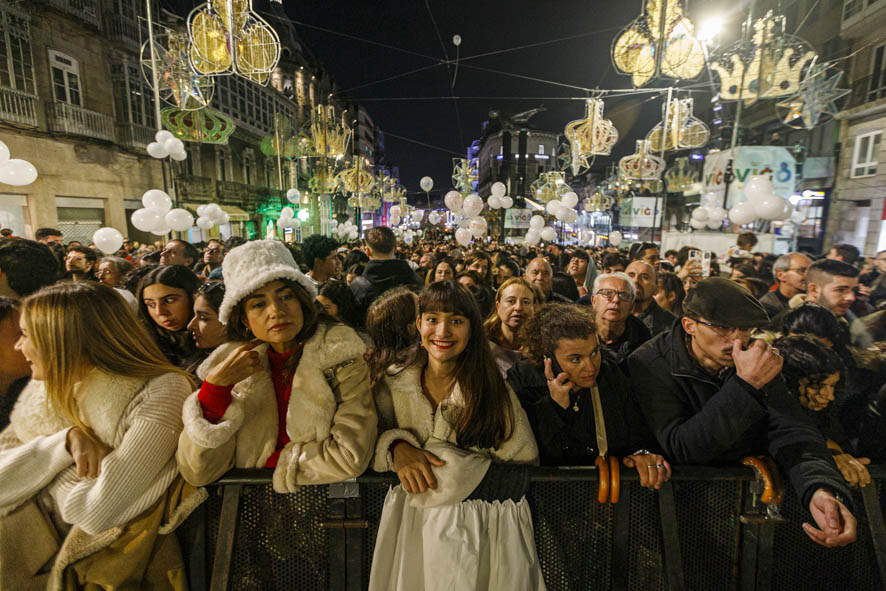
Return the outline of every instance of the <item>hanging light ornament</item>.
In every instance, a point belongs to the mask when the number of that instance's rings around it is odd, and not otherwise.
[[[344,170],[337,174],[335,178],[335,184],[337,189],[354,194],[370,193],[374,185],[374,176],[363,168],[363,158],[358,156],[354,160],[354,165],[350,168]]]
[[[225,145],[230,137],[236,129],[236,125],[230,117],[208,107],[197,111],[188,111],[176,108],[169,107],[161,110],[161,119],[164,128],[183,141],[197,142],[201,143]]]
[[[787,126],[797,129],[812,129],[817,125],[824,114],[835,115],[840,111],[835,102],[852,91],[837,88],[843,74],[842,70],[827,78],[827,72],[830,67],[826,64],[812,64],[804,78],[796,95],[776,104],[777,108],[787,109],[787,113],[780,117]]]
[[[330,158],[338,158],[345,154],[351,137],[352,131],[346,120],[346,112],[342,113],[341,122],[337,122],[334,105],[319,105],[313,109],[310,130],[310,136],[312,155]]]
[[[193,68],[198,73],[209,76],[235,74],[263,85],[268,83],[271,73],[276,67],[281,54],[280,40],[275,30],[252,9],[252,0],[212,0],[194,9],[188,16],[188,30],[191,42],[189,59]]]
[[[703,71],[705,64],[704,48],[694,32],[694,25],[684,14],[680,0],[646,0],[642,14],[627,26],[615,39],[611,52],[614,65],[621,73],[631,75],[634,87],[643,86],[657,76],[665,76],[676,79],[693,79]]]
[[[721,85],[719,94],[720,100],[743,100],[746,105],[750,105],[761,99],[791,96],[799,93],[802,71],[818,56],[811,45],[799,37],[785,33],[785,19],[782,15],[774,16],[771,10],[766,15],[753,23],[754,32],[751,39],[738,41],[718,54],[711,62],[710,69],[719,75]]]
[[[660,157],[653,155],[650,151],[650,144],[648,140],[636,140],[636,153],[622,158],[619,162],[619,169],[620,177],[626,180],[649,181],[655,181],[659,180],[664,169],[664,162]]]
[[[568,123],[565,128],[564,134],[570,142],[571,150],[571,167],[574,177],[588,169],[596,155],[609,155],[619,136],[618,131],[610,120],[603,118],[604,102],[600,99],[587,99],[586,104],[586,111],[585,118]]]
[[[615,198],[603,192],[602,188],[598,188],[591,196],[584,201],[582,206],[585,211],[590,212],[597,212],[610,211],[615,202]]]
[[[691,189],[694,184],[699,182],[699,172],[690,165],[689,158],[685,157],[675,158],[673,165],[665,173],[665,181],[668,192],[675,193],[680,193]]]
[[[710,136],[710,131],[707,125],[699,119],[693,116],[693,98],[671,100],[669,109],[666,102],[662,107],[662,120],[647,134],[646,139],[655,150],[660,151],[662,147],[662,131],[665,126],[665,117],[667,117],[666,130],[664,137],[664,150],[669,151],[673,150],[692,149],[703,147],[707,142]]]
[[[291,118],[283,113],[276,113],[274,116],[274,133],[264,136],[261,141],[260,146],[262,153],[268,156],[280,156],[288,159],[292,159],[303,155],[303,150],[302,139],[293,129]]]
[[[473,192],[475,188],[475,184],[478,180],[478,172],[476,166],[473,165],[470,160],[461,158],[453,158],[453,170],[452,177],[453,187],[463,194],[467,194]]]
[[[560,200],[562,196],[569,192],[573,192],[572,188],[565,182],[565,173],[558,171],[550,171],[552,172],[541,173],[535,181],[530,185],[530,189],[536,200],[540,202],[545,203],[555,200]]]
[[[161,99],[167,103],[184,111],[200,110],[211,103],[215,85],[211,78],[197,74],[192,68],[188,56],[188,38],[183,33],[171,32],[154,36],[154,53],[156,58],[158,91]],[[140,56],[141,70],[149,86],[153,89],[153,78],[150,42],[146,41],[141,47]]]

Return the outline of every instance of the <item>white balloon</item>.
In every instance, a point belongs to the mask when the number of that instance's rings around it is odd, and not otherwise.
[[[167,226],[165,226],[165,222],[161,222],[159,226],[154,228],[150,230],[151,233],[160,236],[165,236],[169,234],[172,230]]]
[[[229,223],[230,221],[230,217],[228,213],[224,212],[218,217],[217,223],[220,225],[224,225]]]
[[[722,225],[722,219],[718,220],[711,218],[710,217],[706,223],[707,228],[713,230],[720,229]]]
[[[149,232],[154,228],[158,227],[163,222],[163,214],[156,210],[145,208],[135,210],[131,216],[132,225],[137,229],[144,232]]]
[[[540,231],[545,226],[545,222],[544,218],[540,215],[533,215],[530,219],[529,224],[531,229],[534,229]]]
[[[486,227],[476,224],[473,221],[470,226],[469,230],[474,238],[479,239],[483,237],[486,232]]]
[[[175,152],[170,154],[170,158],[175,161],[182,161],[186,159],[187,159],[187,152],[183,150],[179,152]]]
[[[555,199],[550,201],[546,204],[546,212],[552,215],[556,215],[557,211],[561,205],[560,201]]]
[[[550,226],[546,226],[541,230],[540,235],[541,239],[547,242],[553,242],[556,238],[556,230]]]
[[[448,191],[444,197],[444,203],[453,213],[457,214],[462,211],[463,205],[464,200],[460,193],[456,191]]]
[[[432,177],[426,176],[421,178],[420,182],[420,186],[423,191],[429,192],[433,187],[434,183]]]
[[[20,159],[10,159],[4,164],[0,165],[0,183],[16,186],[23,186],[31,184],[37,179],[38,175],[37,169],[30,162]]]
[[[452,41],[455,46],[459,46],[461,44],[462,40],[461,36],[457,34],[456,34],[454,35],[453,36]]]
[[[563,216],[561,220],[568,223],[572,223],[577,222],[578,216],[577,212],[573,209],[566,208]]]
[[[4,164],[10,160],[10,151],[8,147],[4,142],[0,141],[0,165]]]
[[[708,191],[703,194],[700,200],[701,204],[709,209],[714,207],[718,207],[722,202],[722,196],[717,193],[712,191]]]
[[[158,211],[162,216],[172,208],[172,201],[168,194],[161,190],[157,189],[152,189],[147,191],[143,194],[142,201],[144,207],[150,209]]]
[[[693,220],[696,220],[702,222],[706,222],[710,218],[710,214],[708,210],[705,206],[701,206],[695,208],[692,212],[691,216]]]
[[[492,184],[491,189],[491,194],[495,196],[500,197],[504,196],[507,190],[506,185],[500,181]]]
[[[790,218],[792,222],[798,225],[802,224],[806,220],[806,216],[801,210],[796,210],[791,214]]]
[[[705,221],[701,221],[696,219],[691,219],[690,222],[691,227],[698,230],[704,229],[707,225]]]
[[[392,217],[395,216],[399,217],[402,213],[401,208],[399,205],[393,205],[390,209],[390,214]]]
[[[465,198],[462,209],[465,214],[469,217],[476,217],[483,210],[484,204],[481,198],[476,193],[472,193]]]
[[[623,240],[623,236],[621,232],[617,230],[610,232],[609,237],[609,243],[613,246],[618,246],[621,242]]]
[[[413,240],[414,240],[412,235],[405,235],[403,239],[404,243],[408,245],[412,244]]]
[[[166,139],[163,143],[163,146],[168,153],[171,154],[184,150],[184,145],[182,141],[175,137]]]
[[[775,218],[776,220],[781,221],[786,221],[790,219],[794,211],[793,206],[789,200],[784,199],[782,205],[783,209],[780,215]]]
[[[147,145],[146,150],[148,154],[154,158],[161,159],[167,157],[169,153],[164,144],[156,142],[152,142]]]
[[[440,215],[435,211],[433,211],[428,214],[428,223],[436,225],[441,220]]]
[[[290,218],[288,219],[294,218],[295,214],[295,213],[292,207],[288,206],[282,208],[281,213],[281,217]]]
[[[556,206],[554,214],[556,218],[560,221],[565,221],[570,214],[573,210],[561,203],[558,208]]]
[[[540,231],[536,229],[530,228],[527,232],[525,236],[524,240],[527,244],[534,245],[539,243],[541,238]]]
[[[573,208],[577,205],[578,201],[578,197],[576,193],[572,192],[566,192],[561,199],[561,201],[565,207]]]
[[[744,188],[744,192],[746,199],[755,205],[759,202],[770,197],[774,194],[774,188],[769,177],[765,176],[756,175],[750,177]]]
[[[501,198],[501,207],[504,209],[508,209],[512,207],[513,205],[513,199],[509,196],[504,196],[502,197]]]
[[[211,229],[215,225],[213,221],[206,217],[201,216],[197,218],[196,223],[197,227],[204,231]]]
[[[459,245],[466,246],[470,243],[471,239],[471,232],[466,228],[459,228],[455,233],[455,239]]]
[[[208,204],[202,204],[198,206],[196,210],[198,217],[202,217],[206,216],[206,209],[207,211]]]
[[[356,227],[354,227],[350,229],[348,237],[352,240],[353,240],[357,239],[359,235],[358,231]]]
[[[716,207],[712,208],[708,207],[708,212],[709,214],[708,221],[714,221],[721,222],[727,217],[728,213],[726,210],[721,207]]]
[[[399,215],[391,215],[389,219],[390,223],[392,226],[396,226],[400,224],[401,223],[401,219]]]
[[[169,211],[164,215],[165,224],[170,227],[173,231],[179,232],[183,232],[189,229],[193,225],[194,219],[191,213],[184,209],[178,208]]]
[[[420,210],[414,210],[410,215],[412,222],[416,223],[420,223],[422,220],[424,216],[424,212]]]
[[[174,137],[172,133],[166,130],[161,130],[156,132],[155,137],[156,142],[161,144],[165,143],[168,139],[173,139]]]
[[[287,200],[291,203],[295,204],[299,203],[301,198],[300,191],[296,188],[292,188],[286,191],[286,196]]]
[[[729,220],[738,225],[744,225],[751,222],[758,217],[753,205],[749,202],[743,202],[737,204],[730,209],[728,214]]]
[[[501,198],[494,194],[489,196],[487,200],[487,204],[491,210],[498,209],[501,205]]]
[[[92,241],[101,252],[107,254],[112,254],[119,250],[122,246],[124,237],[116,228],[104,227],[96,231],[93,235]]]
[[[219,205],[215,203],[209,203],[206,207],[204,215],[214,221],[222,215],[223,211]]]
[[[768,197],[758,202],[754,203],[754,207],[759,217],[768,220],[774,220],[782,215],[784,199],[776,195],[773,194]]]

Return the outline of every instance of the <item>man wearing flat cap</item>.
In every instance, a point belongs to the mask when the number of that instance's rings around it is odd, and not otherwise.
[[[781,374],[782,360],[777,351],[762,341],[749,342],[751,331],[770,322],[765,310],[744,288],[724,278],[711,278],[703,281],[689,293],[683,305],[684,315],[675,322],[672,329],[655,337],[632,353],[628,360],[632,390],[649,424],[668,458],[675,464],[714,465],[739,461],[744,455],[770,454],[792,484],[803,504],[808,507],[820,530],[807,523],[802,526],[812,541],[828,547],[846,545],[855,539],[856,521],[847,505],[851,497],[822,436],[805,417],[797,399],[789,395]]]

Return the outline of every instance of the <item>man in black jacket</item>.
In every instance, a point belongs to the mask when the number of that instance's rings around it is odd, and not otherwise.
[[[659,306],[653,297],[658,287],[658,277],[654,266],[645,260],[637,259],[629,264],[624,273],[634,281],[636,288],[636,295],[633,305],[633,316],[642,322],[653,336],[669,330],[673,324],[675,318],[673,314]]]
[[[396,239],[392,229],[381,226],[372,228],[366,232],[366,251],[370,259],[362,275],[353,279],[350,288],[358,304],[364,315],[375,298],[391,288],[403,285],[416,291],[420,290],[423,284],[421,278],[414,272],[406,261],[394,258]]]
[[[769,453],[788,477],[802,502],[810,511],[820,530],[807,523],[802,526],[809,537],[823,546],[842,546],[855,540],[856,521],[847,505],[849,492],[819,432],[805,419],[797,399],[789,395],[781,374],[782,360],[777,351],[760,340],[748,346],[751,329],[770,322],[764,309],[747,291],[728,279],[712,278],[701,282],[684,300],[684,316],[674,323],[672,330],[657,336],[634,352],[628,360],[632,390],[649,424],[668,458],[676,464],[715,464],[738,461],[745,455]]]

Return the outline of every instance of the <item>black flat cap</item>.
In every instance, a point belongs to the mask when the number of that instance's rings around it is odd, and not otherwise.
[[[703,280],[695,287],[690,289],[683,303],[684,315],[701,317],[714,324],[741,329],[758,328],[766,325],[771,321],[763,306],[743,287],[728,279],[716,277]]]

